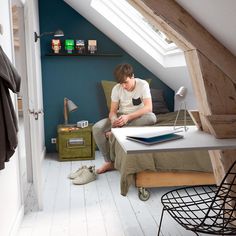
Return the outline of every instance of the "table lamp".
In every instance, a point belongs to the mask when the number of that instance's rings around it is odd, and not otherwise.
[[[64,98],[64,124],[67,125],[68,125],[68,123],[69,113],[76,110],[78,107],[77,105],[67,98]]]
[[[179,108],[178,111],[174,124],[174,129],[178,129],[183,127],[180,127],[176,128],[176,126],[179,116],[180,112],[183,107],[184,111],[184,130],[186,131],[189,129],[186,126],[186,115],[187,111],[186,106],[185,97],[187,93],[187,88],[186,88],[183,86],[181,86],[175,95],[176,100],[179,100],[180,102]]]

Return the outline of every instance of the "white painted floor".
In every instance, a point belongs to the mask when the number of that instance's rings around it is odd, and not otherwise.
[[[67,177],[69,173],[75,170],[82,165],[94,165],[98,167],[103,163],[103,159],[97,150],[95,160],[89,161],[84,161],[62,162],[57,161],[57,154],[48,154],[43,164],[43,178],[44,186],[43,190],[44,206],[44,211],[35,211],[34,207],[31,203],[33,199],[29,199],[27,212],[22,223],[17,236],[115,236],[153,236],[157,234],[158,226],[162,207],[160,201],[160,197],[167,191],[171,188],[156,188],[151,189],[151,196],[149,200],[144,202],[138,198],[137,189],[132,186],[129,190],[127,197],[120,195],[120,176],[118,171],[112,171],[99,175],[95,181],[82,186],[73,185]],[[164,220],[162,227],[162,235],[177,236],[190,236],[195,234],[184,229],[180,226],[166,214]]]

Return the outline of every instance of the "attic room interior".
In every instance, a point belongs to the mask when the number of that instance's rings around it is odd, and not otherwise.
[[[48,0],[7,0],[1,3],[0,16],[0,46],[21,77],[20,93],[11,92],[11,100],[17,115],[18,131],[18,146],[9,161],[1,163],[0,178],[1,193],[0,216],[1,221],[0,234],[4,236],[51,235],[156,235],[160,225],[162,205],[161,197],[169,191],[181,186],[210,185],[219,185],[229,168],[235,160],[236,117],[235,64],[236,47],[235,40],[235,19],[236,2],[232,0],[107,0]],[[110,153],[116,170],[94,175],[93,181],[82,184],[76,183],[71,176],[85,166],[96,169],[104,163],[104,158],[93,138],[93,124],[108,116],[111,102],[111,90],[115,84],[114,71],[117,65],[125,63],[132,65],[135,78],[146,80],[149,84],[152,97],[152,107],[157,119],[156,125],[149,127],[135,127],[138,133],[148,130],[154,132],[167,129],[175,130],[175,126],[184,126],[181,139],[149,146],[125,140],[132,127],[112,131],[115,138],[110,140]],[[160,235],[190,235],[191,233],[175,221],[170,215],[166,214],[163,218]],[[85,53],[77,51],[76,44],[79,40],[85,42]],[[87,50],[89,41],[96,42],[96,53]],[[61,44],[59,52],[53,51],[52,39]],[[76,43],[72,53],[66,47],[66,42]],[[182,101],[177,95],[183,86],[186,92]],[[58,29],[63,31],[62,37],[53,36]],[[186,107],[187,119],[183,111],[177,112]],[[69,104],[73,107],[76,111],[70,112]],[[194,138],[189,148],[188,141]],[[198,137],[193,132],[204,135]]]

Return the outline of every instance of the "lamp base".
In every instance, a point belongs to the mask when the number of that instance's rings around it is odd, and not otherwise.
[[[173,129],[175,130],[178,129],[184,128],[185,132],[189,129],[188,128],[186,125],[186,113],[187,115],[186,103],[184,102],[183,101],[180,105],[177,115],[175,120]],[[179,116],[182,106],[184,106],[184,126],[176,127],[176,126]]]

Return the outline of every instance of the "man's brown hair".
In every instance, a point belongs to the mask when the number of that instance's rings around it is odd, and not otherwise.
[[[133,69],[131,65],[127,64],[121,64],[117,66],[116,67],[114,71],[114,76],[117,82],[120,83],[120,84],[125,82],[128,76],[129,77],[131,78],[133,75]]]

